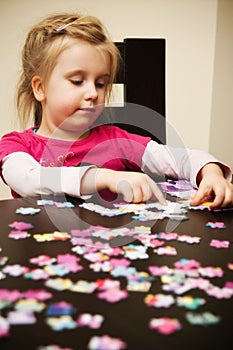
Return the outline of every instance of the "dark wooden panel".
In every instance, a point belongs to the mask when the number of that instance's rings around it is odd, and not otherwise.
[[[143,106],[148,107],[165,116],[165,39],[125,39],[125,73],[126,95],[126,101],[139,104]]]
[[[124,100],[127,104],[127,110],[113,108],[113,113],[115,122],[122,123],[120,126],[129,131],[139,133],[139,134],[152,136],[152,138],[161,143],[166,143],[166,121],[165,123],[166,105],[165,78],[165,66],[166,44],[165,39],[147,38],[127,38],[122,42],[115,43],[121,54],[122,60],[122,64],[118,73],[116,83],[124,83]],[[130,111],[130,117],[126,114]],[[131,114],[134,109],[134,116]],[[132,107],[133,103],[136,106]]]

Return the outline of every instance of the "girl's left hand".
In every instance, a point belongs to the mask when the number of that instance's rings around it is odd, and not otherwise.
[[[207,199],[208,197],[213,195],[214,199],[209,208],[223,208],[233,206],[233,185],[229,181],[224,178],[221,168],[216,164],[210,163],[203,167],[200,173],[200,182],[198,190],[195,195],[193,199],[190,201],[190,205],[194,206],[199,205]]]

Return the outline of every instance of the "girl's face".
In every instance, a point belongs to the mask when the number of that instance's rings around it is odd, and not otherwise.
[[[35,96],[42,103],[42,122],[37,134],[45,136],[64,139],[74,139],[87,136],[89,127],[93,124],[100,114],[104,106],[110,72],[110,61],[109,54],[93,45],[82,41],[75,40],[69,47],[62,52],[58,58],[56,65],[45,85],[39,77],[34,77],[35,88],[33,89]]]

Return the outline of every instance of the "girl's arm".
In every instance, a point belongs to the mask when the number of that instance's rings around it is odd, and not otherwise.
[[[213,194],[215,199],[212,204],[212,207],[225,207],[233,204],[233,185],[230,183],[232,179],[232,170],[226,165],[219,162],[216,158],[204,151],[179,148],[174,148],[167,146],[161,145],[153,141],[150,141],[147,146],[142,159],[142,170],[146,173],[150,174],[163,175],[171,179],[185,179],[191,182],[192,186],[199,189],[198,190],[195,197],[190,203],[192,205],[197,205],[204,201],[208,195]]]
[[[43,167],[30,155],[24,152],[16,152],[4,157],[2,165],[2,174],[4,180],[9,187],[22,197],[31,196],[45,194],[43,195],[65,193],[72,196],[79,197],[81,196],[80,191],[80,184],[82,177],[91,166],[75,167]]]
[[[147,175],[143,173],[138,172],[122,171],[116,171],[108,169],[100,168],[93,168],[89,169],[83,177],[81,183],[81,192],[84,194],[92,193],[98,189],[98,191],[102,190],[107,189],[114,193],[122,194],[125,201],[130,202],[137,203],[144,202],[150,199],[158,200],[162,205],[168,205],[162,193],[154,181]]]
[[[72,196],[85,198],[89,197],[92,193],[106,189],[112,192],[122,194],[125,201],[134,203],[139,202],[146,201],[151,198],[158,199],[162,204],[167,205],[162,193],[157,186],[154,181],[145,174],[136,172],[127,172],[98,168],[94,166],[70,167],[42,167],[33,157],[26,153],[22,152],[16,152],[5,157],[3,161],[2,170],[3,177],[8,186],[22,197],[43,194],[54,194],[65,193]]]

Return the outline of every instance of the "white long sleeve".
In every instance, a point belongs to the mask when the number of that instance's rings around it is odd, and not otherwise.
[[[200,150],[196,150],[181,148],[175,148],[159,144],[154,141],[150,141],[147,146],[144,153],[142,160],[142,169],[145,173],[158,175],[176,179],[184,179],[189,180],[191,184],[195,187],[197,187],[196,178],[198,173],[204,165],[211,162],[216,163],[221,166],[223,172],[226,178],[231,181],[232,176],[231,169],[227,166],[219,161],[214,157],[208,153]]]
[[[76,197],[82,197],[80,191],[80,186],[81,180],[86,171],[93,166],[71,167],[42,167],[33,157],[26,153],[22,152],[16,152],[7,156],[3,159],[2,172],[3,177],[8,186],[14,191],[24,198],[26,196],[56,194],[63,193]]]

